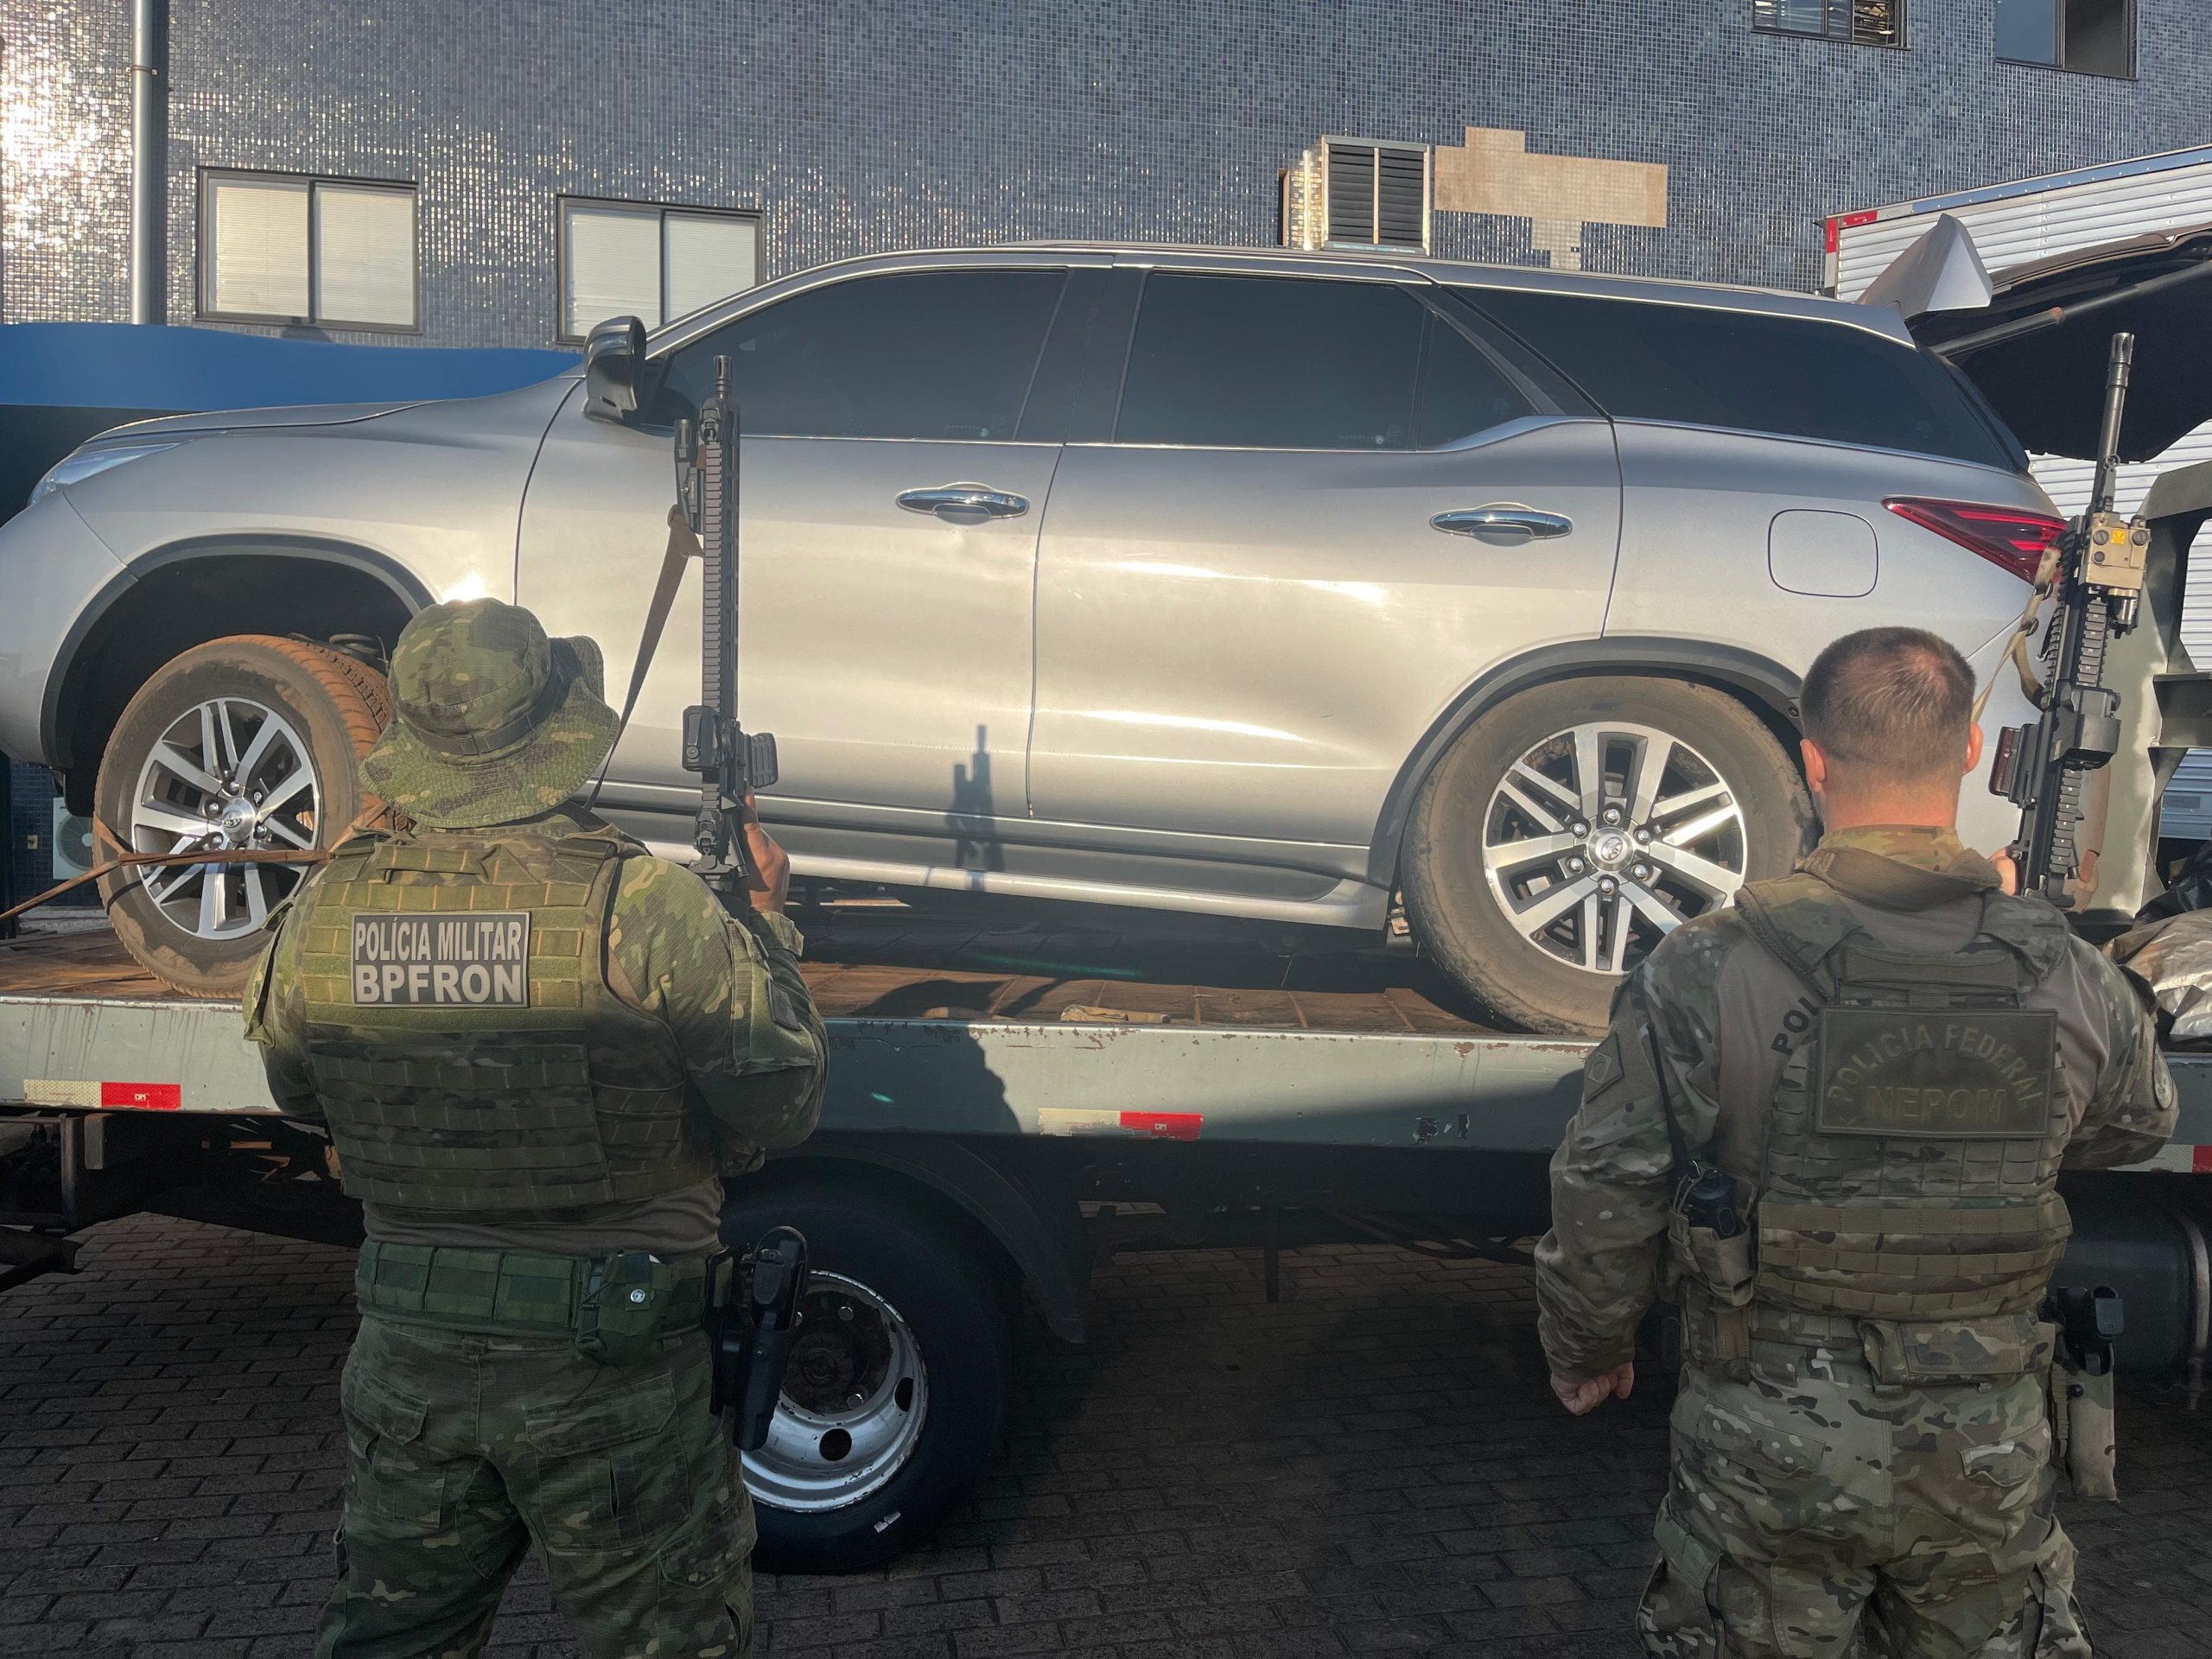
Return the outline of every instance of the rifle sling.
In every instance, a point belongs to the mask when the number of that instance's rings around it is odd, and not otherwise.
[[[655,588],[648,607],[626,692],[620,713],[615,739],[586,799],[587,810],[594,808],[612,764],[613,758],[632,714],[681,583],[686,563],[701,553],[700,544],[680,506],[671,507],[668,515],[669,537]]]
[[[1670,1146],[1674,1175],[1678,1184],[1691,1180],[1694,1161],[1673,1106],[1672,1095],[1664,1077],[1665,1058],[1653,1026],[1648,1021],[1641,1026],[1640,1037],[1658,1094]]]
[[[2055,588],[2060,556],[2059,544],[2054,543],[2044,553],[2031,588],[2031,592],[2002,660],[2012,662],[2025,696],[2032,706],[2042,707],[2044,686],[2030,658],[2029,645],[2039,613]],[[1975,698],[1970,717],[1973,722],[1979,725],[1998,679],[1998,671],[1994,671]]]

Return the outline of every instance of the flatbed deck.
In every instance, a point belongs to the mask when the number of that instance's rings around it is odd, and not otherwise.
[[[957,918],[914,912],[901,905],[860,902],[804,908],[796,916],[809,941],[803,972],[824,1018],[1143,1024],[1445,1035],[1488,1034],[1430,965],[1410,954],[1371,950],[1282,952],[1193,928],[978,927]],[[94,917],[0,943],[0,997],[107,998],[192,1003],[139,968]]]
[[[1140,918],[1120,931],[1050,925],[979,928],[960,916],[865,901],[805,907],[796,917],[809,938],[805,971],[829,1026],[834,1053],[824,1129],[985,1135],[1058,1135],[1528,1152],[1548,1151],[1574,1103],[1584,1044],[1500,1034],[1477,1023],[1433,968],[1409,954],[1372,950],[1284,951],[1206,925]],[[142,972],[96,918],[71,918],[0,947],[0,1103],[71,1109],[271,1112],[257,1053],[243,1041],[235,1003],[185,998]]]
[[[834,1053],[822,1127],[828,1131],[973,1135],[1088,1135],[1469,1152],[1548,1153],[1577,1103],[1585,1043],[1502,1033],[1480,1025],[1431,966],[1409,954],[1373,950],[1288,952],[1190,924],[1139,922],[1120,931],[1050,924],[981,928],[959,916],[864,901],[804,908],[807,977],[828,1023]],[[242,1038],[236,1004],[181,997],[140,971],[95,918],[0,944],[0,1106],[271,1113],[257,1054]],[[2175,1055],[2183,1128],[2157,1166],[2212,1167],[2212,1056]]]

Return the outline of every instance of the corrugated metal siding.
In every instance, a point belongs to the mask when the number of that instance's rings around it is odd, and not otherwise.
[[[2056,252],[2099,245],[2147,232],[2212,220],[2212,152],[2196,151],[2145,161],[2145,171],[2137,175],[2075,181],[2074,175],[2056,175],[2041,191],[1942,207],[1939,200],[1879,210],[1884,217],[1864,225],[1839,228],[1836,295],[1854,299],[1933,222],[1939,212],[1948,212],[1971,232],[1986,265],[1993,272]]]
[[[2162,804],[2161,835],[2177,839],[2212,839],[2212,751],[2197,750],[2189,753],[2170,784]]]

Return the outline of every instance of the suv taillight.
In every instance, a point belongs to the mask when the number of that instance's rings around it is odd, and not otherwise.
[[[1889,510],[1974,552],[2024,581],[2032,582],[2045,551],[2064,531],[2067,521],[2048,515],[1980,504],[1916,498],[1891,498],[1884,503]]]

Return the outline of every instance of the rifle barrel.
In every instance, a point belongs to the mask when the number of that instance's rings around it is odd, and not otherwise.
[[[2131,380],[2135,336],[2133,333],[2119,332],[2112,339],[2097,456],[2097,467],[2089,510],[2092,514],[2111,512],[2115,491],[2120,435],[2127,390]]]

